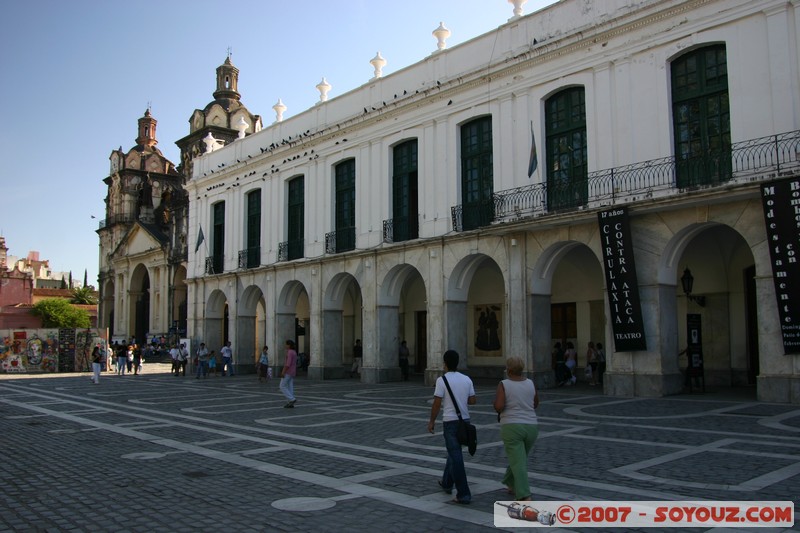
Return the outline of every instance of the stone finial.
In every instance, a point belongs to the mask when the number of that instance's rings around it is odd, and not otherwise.
[[[441,21],[439,27],[433,31],[432,34],[437,40],[437,50],[440,51],[446,48],[446,39],[450,37],[451,33],[444,25]]]
[[[372,80],[378,79],[378,78],[382,77],[382,68],[388,63],[381,55],[379,50],[376,55],[370,62],[374,69],[374,76]]]
[[[514,6],[513,15],[509,20],[509,21],[517,19],[523,15],[523,11],[522,7],[526,4],[528,0],[508,0],[508,2]]]
[[[280,123],[283,119],[283,114],[287,108],[283,103],[280,97],[278,101],[272,108],[276,112],[276,116],[275,123]]]
[[[328,93],[331,88],[331,86],[324,77],[323,77],[320,83],[315,86],[320,93],[320,99],[318,103],[327,101],[328,97]]]
[[[211,132],[210,132],[204,137],[203,142],[205,143],[206,149],[205,153],[211,153],[215,149],[217,141],[213,136]]]
[[[246,131],[249,125],[244,118],[244,116],[240,116],[239,121],[235,124],[235,128],[238,132],[238,139],[241,139],[245,137]]]

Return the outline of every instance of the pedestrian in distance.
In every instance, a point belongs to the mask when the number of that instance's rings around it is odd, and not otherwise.
[[[177,376],[182,374],[185,378],[186,372],[186,368],[188,361],[188,354],[185,349],[184,345],[180,345],[177,349],[178,351],[177,360],[178,364],[177,369]]]
[[[528,457],[538,436],[538,421],[535,410],[539,403],[539,398],[533,382],[523,375],[524,364],[521,358],[513,356],[506,359],[506,371],[507,377],[498,384],[493,406],[498,415],[501,431],[501,437],[509,463],[502,481],[506,485],[509,494],[513,494],[516,501],[531,500],[531,494],[527,469]]]
[[[222,357],[222,377],[226,376],[226,370],[228,375],[232,377],[234,375],[233,364],[233,355],[231,347],[231,342],[229,341],[221,348],[220,353]]]
[[[447,460],[439,485],[446,493],[451,494],[454,487],[456,488],[456,496],[453,502],[463,504],[468,504],[472,501],[464,463],[462,449],[457,436],[459,419],[450,391],[458,404],[462,419],[468,424],[470,417],[467,406],[476,404],[476,397],[474,387],[470,378],[457,371],[459,355],[455,350],[447,350],[443,356],[445,374],[436,380],[433,403],[428,424],[428,431],[433,434],[439,410],[443,410],[443,433],[447,455]]]
[[[269,367],[268,346],[265,345],[262,350],[258,363],[258,376],[259,382],[268,382],[269,378],[270,378]]]
[[[217,361],[216,352],[213,350],[211,350],[208,357],[208,372],[209,374],[213,373],[214,376],[217,377],[217,366],[218,368]]]
[[[179,363],[178,359],[179,355],[179,349],[177,345],[172,345],[169,351],[172,363],[171,373],[176,376],[180,375],[179,374]]]
[[[203,378],[207,378],[208,372],[209,356],[209,352],[206,347],[205,343],[201,343],[196,353],[197,366],[196,379],[199,379],[202,373]]]
[[[405,340],[404,339],[401,343],[399,351],[399,364],[401,371],[402,378],[405,382],[409,380],[409,357],[410,353]]]
[[[296,402],[296,398],[294,394],[294,377],[296,376],[297,364],[297,353],[295,348],[295,344],[293,340],[287,340],[285,345],[286,347],[286,353],[284,365],[281,372],[281,380],[279,388],[288,401],[284,406],[286,408],[293,408]]]
[[[357,339],[354,346],[353,351],[353,362],[350,373],[350,377],[354,377],[356,375],[360,375],[360,371],[362,366],[363,360],[363,349],[362,344],[360,339]]]
[[[91,354],[92,372],[93,372],[92,381],[95,384],[99,384],[99,380],[102,367],[102,352],[99,344],[96,344]]]

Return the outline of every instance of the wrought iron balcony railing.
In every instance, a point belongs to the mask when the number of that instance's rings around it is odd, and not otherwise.
[[[400,242],[419,238],[418,216],[412,217],[396,217],[392,219],[383,220],[383,239],[385,243]]]
[[[205,273],[210,275],[223,273],[224,269],[224,257],[220,255],[218,256],[207,257],[205,260]]]
[[[733,181],[749,181],[770,179],[800,171],[800,130],[731,144],[723,149],[709,151],[699,157],[671,156],[588,173],[585,179],[574,180],[564,183],[539,183],[495,193],[491,198],[479,203],[458,205],[451,208],[452,224],[456,232],[487,226],[494,222],[500,222],[608,203],[624,202],[657,196],[666,196],[703,188],[718,186]]]
[[[240,269],[257,268],[260,264],[260,247],[253,247],[238,251],[238,268]]]
[[[355,249],[355,226],[340,228],[332,232],[326,233],[325,238],[325,251],[329,254],[340,253],[353,250]]]
[[[296,239],[279,243],[278,250],[278,262],[289,261],[304,257],[304,243],[303,239]]]
[[[136,217],[132,214],[122,214],[120,215],[113,215],[104,219],[99,221],[99,230],[116,224],[127,223],[131,223],[135,221]]]

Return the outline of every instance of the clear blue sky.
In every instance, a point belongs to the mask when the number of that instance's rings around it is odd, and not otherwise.
[[[369,62],[379,50],[387,61],[384,76],[423,59],[437,48],[432,32],[441,21],[453,32],[447,43],[449,48],[498,27],[511,17],[513,7],[505,0],[406,0],[402,2],[377,2],[370,0],[245,0],[227,3],[205,0],[140,3],[115,0],[13,0],[3,3],[0,24],[0,41],[4,56],[0,86],[4,123],[0,131],[0,230],[11,255],[23,257],[35,249],[54,271],[70,271],[79,282],[87,269],[90,284],[96,285],[99,259],[98,222],[104,217],[105,179],[109,173],[109,154],[120,145],[126,153],[135,143],[138,121],[150,103],[157,126],[158,148],[176,165],[180,154],[174,142],[189,133],[188,120],[192,112],[212,101],[216,71],[231,47],[233,64],[240,69],[239,88],[243,103],[268,126],[275,119],[272,107],[280,97],[287,107],[285,119],[314,105],[320,96],[315,86],[324,75],[332,86],[330,100],[367,82],[374,74]],[[523,11],[528,15],[554,0],[529,0]]]

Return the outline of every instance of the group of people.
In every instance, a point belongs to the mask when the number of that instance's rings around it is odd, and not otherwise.
[[[527,471],[527,458],[538,436],[538,422],[536,412],[539,402],[539,397],[533,382],[523,375],[524,363],[520,357],[509,357],[506,361],[506,377],[498,385],[493,403],[494,410],[498,413],[502,439],[509,464],[502,481],[511,497],[517,501],[532,500]],[[438,378],[435,385],[434,397],[427,429],[433,434],[438,413],[442,411],[443,429],[447,458],[442,476],[438,483],[442,490],[450,495],[456,489],[455,503],[468,504],[472,501],[465,469],[462,448],[458,438],[459,417],[468,424],[470,419],[468,408],[476,403],[476,396],[473,384],[469,377],[458,372],[459,354],[452,349],[443,354],[444,375]]]
[[[553,348],[552,359],[558,386],[572,385],[576,384],[577,352],[572,342],[566,342],[564,349],[561,342],[557,342]],[[603,383],[603,377],[606,367],[606,357],[602,344],[589,341],[586,354],[587,361],[585,369],[585,376],[591,386]]]
[[[143,364],[146,360],[146,355],[140,346],[136,343],[133,338],[128,344],[121,344],[115,340],[111,347],[112,361],[116,367],[116,375],[123,375],[132,373],[137,376],[142,372]],[[149,346],[145,348],[149,353]]]
[[[218,369],[216,352],[214,350],[208,351],[205,343],[201,342],[195,354],[196,376],[196,380],[201,377],[206,378],[212,373],[216,378]],[[219,350],[222,357],[221,370],[222,377],[229,376],[234,376],[233,354],[230,340]]]

